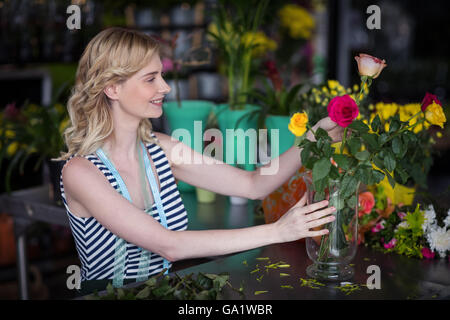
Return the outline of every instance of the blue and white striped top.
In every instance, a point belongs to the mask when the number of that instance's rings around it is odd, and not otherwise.
[[[112,279],[114,275],[115,263],[115,250],[120,238],[103,226],[93,217],[86,218],[78,217],[71,212],[66,201],[61,173],[60,185],[63,202],[66,208],[72,233],[74,237],[77,251],[81,262],[81,281],[90,280]],[[157,144],[149,143],[146,147],[155,166],[161,187],[161,198],[166,217],[168,230],[187,230],[188,217],[165,153]],[[163,270],[163,257],[150,252],[150,263],[146,266],[147,270],[138,270],[140,262],[142,249],[134,244],[126,242],[124,279],[134,279],[143,274],[149,276],[159,273]],[[120,193],[119,187],[111,172],[95,154],[91,154],[84,157],[91,161],[105,176],[113,187]],[[154,202],[150,211],[153,218],[160,222],[156,204]],[[156,138],[153,132],[152,137]]]

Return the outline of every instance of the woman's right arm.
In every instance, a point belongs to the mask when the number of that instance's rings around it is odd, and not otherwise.
[[[134,206],[113,188],[98,169],[87,159],[76,157],[67,163],[63,170],[63,178],[65,191],[73,199],[83,206],[96,220],[113,233],[129,242],[147,250],[158,254],[170,261],[175,261],[183,259],[223,255],[248,250],[275,243],[294,241],[301,238],[318,236],[326,234],[327,230],[309,231],[309,229],[334,221],[333,208],[324,208],[328,203],[324,201],[305,207],[306,198],[304,197],[292,208],[275,223],[239,229],[195,231],[172,231],[165,228],[152,217]]]

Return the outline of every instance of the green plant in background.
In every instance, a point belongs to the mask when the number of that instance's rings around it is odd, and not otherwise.
[[[34,166],[34,170],[38,170],[44,160],[58,157],[65,146],[63,138],[63,131],[69,123],[69,119],[67,109],[61,103],[55,102],[66,87],[65,85],[59,89],[52,102],[47,106],[41,106],[34,104],[26,103],[18,109],[14,103],[7,106],[0,117],[0,167],[5,159],[10,160],[7,170],[4,183],[7,191],[11,191],[10,181],[12,172],[15,168],[19,167],[19,173],[23,175],[25,164],[30,157],[36,154],[39,156]]]
[[[264,63],[267,70],[267,76],[270,81],[263,82],[264,89],[253,88],[249,93],[249,96],[257,99],[258,103],[262,108],[263,115],[271,114],[272,115],[288,116],[292,114],[295,109],[298,109],[298,94],[304,85],[305,84],[296,84],[289,88],[286,88],[275,65],[275,61],[269,60]]]
[[[247,101],[247,94],[252,86],[252,65],[256,66],[260,62],[258,58],[262,56],[266,51],[275,49],[276,43],[259,30],[262,24],[268,2],[268,0],[260,1],[222,1],[215,9],[213,13],[213,22],[208,28],[209,39],[217,48],[223,64],[223,69],[228,81],[228,103],[231,109],[242,109]]]

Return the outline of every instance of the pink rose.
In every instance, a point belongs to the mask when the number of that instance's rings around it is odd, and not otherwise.
[[[357,61],[359,74],[362,76],[366,76],[370,77],[374,79],[378,77],[381,72],[387,65],[385,61],[367,54],[360,53],[359,56],[356,56],[355,59]]]
[[[352,123],[354,119],[358,116],[359,112],[358,106],[354,100],[348,94],[343,96],[338,96],[332,99],[329,103],[327,109],[330,119],[342,127],[345,128]]]
[[[424,258],[429,259],[434,259],[435,255],[435,253],[428,248],[424,247],[425,248],[422,248],[421,252]]]
[[[442,106],[441,102],[439,100],[436,95],[431,94],[427,92],[426,92],[425,96],[422,102],[421,107],[422,113],[423,111],[424,113],[428,106],[434,102],[435,103]]]
[[[394,238],[392,238],[390,242],[389,240],[389,243],[386,244],[385,242],[384,247],[386,249],[393,249],[391,248],[395,247],[397,240]]]
[[[359,194],[359,217],[363,216],[365,214],[369,214],[372,210],[375,204],[375,200],[373,194],[370,192],[364,192]]]

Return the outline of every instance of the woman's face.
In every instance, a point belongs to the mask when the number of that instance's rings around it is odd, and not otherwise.
[[[126,81],[120,85],[119,96],[119,106],[122,112],[140,119],[145,118],[159,118],[162,114],[162,108],[164,96],[170,92],[170,88],[164,80],[162,76],[162,64],[158,55],[154,55],[149,64],[135,74]]]

